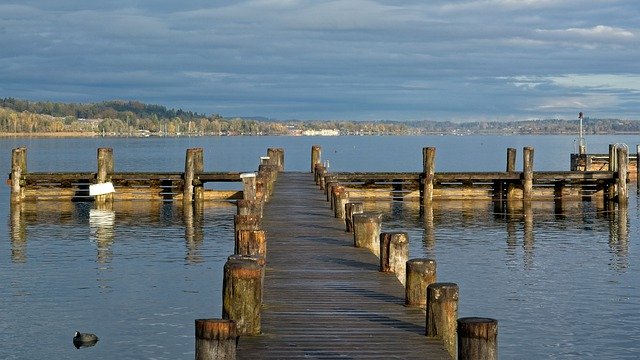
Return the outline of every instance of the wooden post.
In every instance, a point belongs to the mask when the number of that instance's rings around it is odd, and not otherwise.
[[[260,335],[261,319],[260,315],[262,292],[262,277],[263,269],[261,265],[253,259],[240,257],[228,259],[224,266],[223,293],[223,304],[222,315],[224,319],[234,320],[236,323],[238,335]]]
[[[98,148],[97,153],[97,170],[96,183],[106,183],[111,181],[111,175],[114,171],[113,150],[112,148]],[[96,195],[94,200],[96,204],[101,205],[113,201],[113,193],[101,195]]]
[[[628,190],[627,186],[628,166],[628,160],[627,149],[622,147],[618,147],[617,150],[618,165],[617,178],[617,197],[618,203],[622,204],[626,204],[628,201]]]
[[[384,232],[380,234],[380,272],[393,272],[404,287],[406,280],[406,265],[409,254],[409,238],[407,232]]]
[[[422,200],[423,205],[431,202],[433,198],[434,183],[435,171],[435,154],[436,150],[435,147],[424,147],[423,150],[423,169]]]
[[[458,311],[458,307],[459,289],[457,284],[453,283],[432,283],[427,288],[426,335],[430,337],[436,337],[443,339],[444,347],[454,359],[456,355],[456,323]]]
[[[244,173],[240,175],[240,177],[243,183],[243,199],[248,200],[256,200],[256,173]]]
[[[235,238],[237,242],[238,236],[238,231],[243,230],[261,230],[261,216],[253,214],[251,215],[234,215],[234,228]]]
[[[365,212],[363,213],[353,215],[354,239],[354,246],[360,248],[365,248],[369,250],[379,257],[380,255],[380,242],[381,223],[382,215],[375,213]]]
[[[617,155],[615,150],[616,148],[615,144],[609,144],[608,151],[609,159],[608,166],[608,170],[611,171],[617,171],[617,161],[616,157]]]
[[[317,145],[313,145],[311,149],[311,171],[313,172],[315,168],[315,165],[321,163],[321,146]]]
[[[325,180],[325,184],[326,182],[325,191],[326,199],[328,202],[332,202],[331,201],[332,190],[333,186],[338,186],[338,182],[333,179],[329,180],[326,177]],[[329,175],[328,178],[330,178]]]
[[[507,151],[507,158],[506,171],[509,172],[515,172],[516,170],[516,159],[517,149],[513,148],[508,148]]]
[[[473,317],[459,318],[457,322],[458,342],[458,360],[471,360],[475,359],[492,360],[498,359],[497,350],[497,339],[498,323],[496,319]]]
[[[261,218],[263,214],[263,205],[262,201],[258,200],[259,199],[251,200],[240,199],[236,202],[237,210],[237,215],[256,215]]]
[[[199,178],[198,174],[204,172],[204,152],[203,148],[194,148],[194,177],[193,181],[194,187],[194,201],[199,202],[204,201],[204,187],[202,183]]]
[[[405,299],[406,306],[419,307],[426,310],[427,288],[431,284],[436,282],[436,261],[431,259],[418,258],[407,261],[406,266],[406,276]]]
[[[637,182],[640,183],[640,145],[636,145],[636,174]],[[640,187],[638,187],[639,192],[640,191]]]
[[[237,333],[236,324],[234,320],[211,319],[195,319],[195,360],[236,360]]]
[[[271,158],[272,160],[271,164],[276,165],[277,165],[277,171],[281,172],[284,171],[284,149],[282,148],[268,148],[267,151],[267,156]]]
[[[265,231],[261,230],[237,230],[237,236],[236,236],[234,253],[240,255],[258,255],[262,256],[266,258],[267,245]]]
[[[197,149],[186,149],[185,170],[183,178],[184,182],[183,187],[183,203],[191,203],[194,199],[194,186],[193,184],[195,177],[197,158]]]
[[[320,189],[324,190],[326,185],[325,182],[325,177],[327,173],[327,172],[326,168],[322,165],[319,165],[318,168],[319,168],[318,173],[318,179],[319,183],[318,184],[320,188]]]
[[[533,171],[534,153],[534,149],[531,147],[525,147],[523,150],[523,200],[532,200],[533,184]]]
[[[364,203],[360,202],[347,202],[345,205],[345,218],[346,232],[353,232],[353,220],[352,216],[355,214],[362,213],[364,212]]]
[[[268,180],[265,175],[264,173],[258,173],[257,177],[256,178],[256,200],[261,201],[259,202],[264,202],[268,201],[269,197],[267,191],[267,184]]]
[[[349,194],[344,187],[339,187],[335,194],[335,198],[334,203],[335,205],[334,210],[334,214],[335,218],[345,219],[345,210],[346,210],[345,206],[349,199]]]
[[[22,176],[27,173],[27,152],[25,147],[19,147],[12,150],[11,175],[11,203],[18,203],[24,199],[24,190],[22,182]]]

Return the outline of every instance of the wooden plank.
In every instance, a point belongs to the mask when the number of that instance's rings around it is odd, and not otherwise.
[[[344,222],[333,217],[322,191],[315,188],[312,175],[305,173],[281,173],[272,199],[265,207],[263,225],[268,237],[267,262],[262,319],[262,335],[253,337],[240,337],[238,348],[238,359],[337,358],[355,358],[450,359],[440,340],[425,338],[425,315],[422,310],[404,307],[404,288],[393,274],[379,272],[379,259],[367,250],[354,248],[352,235],[344,231]]]

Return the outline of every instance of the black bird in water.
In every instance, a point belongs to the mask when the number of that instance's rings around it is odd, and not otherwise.
[[[95,334],[87,333],[83,333],[76,331],[73,338],[73,343],[76,348],[86,347],[90,347],[95,345],[99,339]]]

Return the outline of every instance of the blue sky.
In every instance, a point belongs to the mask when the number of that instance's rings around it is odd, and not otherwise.
[[[579,111],[592,118],[640,119],[640,7],[636,1],[592,0],[375,1],[367,0],[322,1],[272,0],[236,1],[181,0],[100,0],[0,0],[0,97],[71,102],[93,102],[116,99],[128,99],[222,116],[263,116],[276,119],[335,120],[518,120],[548,118],[576,119]]]

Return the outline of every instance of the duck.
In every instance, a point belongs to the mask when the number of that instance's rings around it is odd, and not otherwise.
[[[73,343],[76,348],[94,346],[97,342],[99,339],[95,334],[89,333],[82,333],[78,331],[76,331],[73,338]]]

